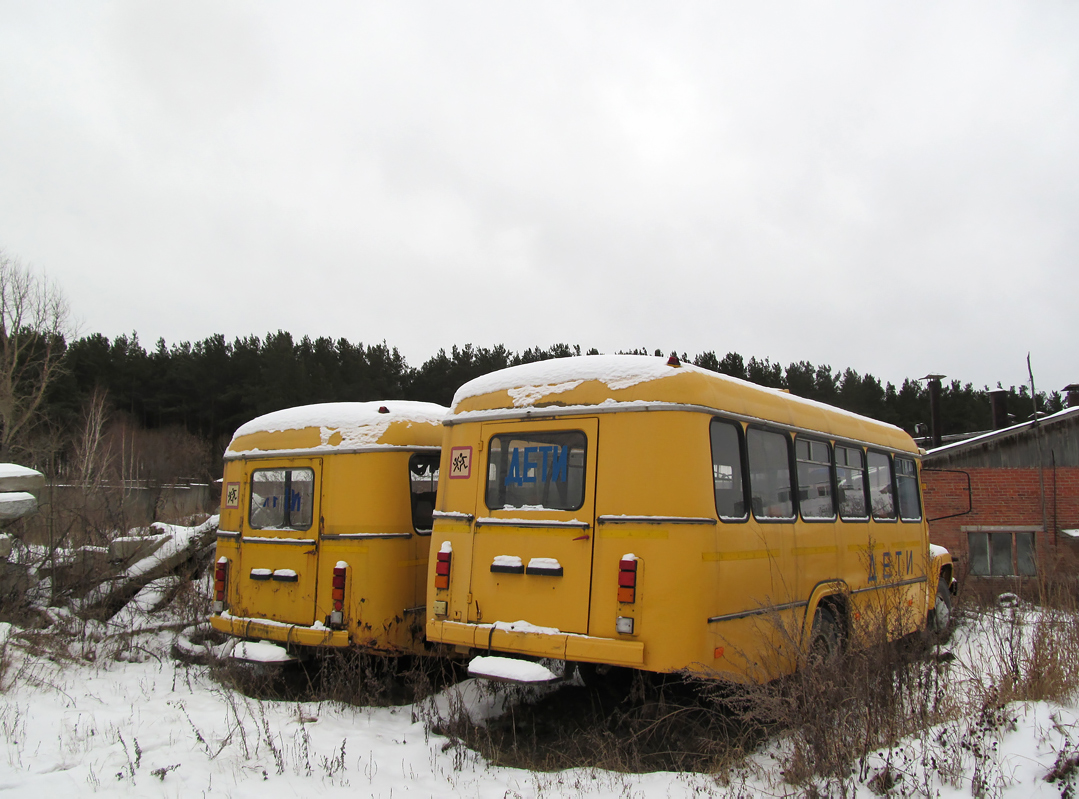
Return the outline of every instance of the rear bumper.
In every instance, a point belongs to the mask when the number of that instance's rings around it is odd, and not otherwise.
[[[346,647],[350,643],[348,630],[333,630],[323,627],[311,627],[281,623],[268,620],[214,614],[209,618],[213,629],[238,637],[261,639],[290,644],[313,646]]]
[[[514,653],[554,659],[640,667],[644,661],[644,643],[639,641],[620,640],[565,633],[522,632],[499,629],[489,624],[475,624],[447,621],[427,621],[426,632],[428,641],[494,651]]]

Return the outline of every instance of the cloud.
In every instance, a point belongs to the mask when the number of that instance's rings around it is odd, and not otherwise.
[[[1079,102],[1079,12],[1069,4],[924,3],[886,9],[848,2],[730,6],[430,4],[354,4],[207,3],[66,6],[59,12],[28,5],[0,10],[0,218],[0,244],[58,277],[91,329],[179,340],[281,329],[397,344],[414,363],[453,343],[505,344],[513,349],[563,340],[608,351],[643,345],[848,365],[894,380],[938,370],[974,383],[1021,382],[1029,349],[1051,387],[1078,379],[1069,346],[1079,331],[1071,300],[1076,294]]]

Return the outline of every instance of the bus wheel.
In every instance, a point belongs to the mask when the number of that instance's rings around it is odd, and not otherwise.
[[[839,654],[840,646],[840,636],[839,625],[833,609],[827,606],[821,605],[816,610],[812,626],[809,651],[810,661],[818,664],[830,661]]]
[[[952,598],[945,578],[942,574],[938,579],[937,589],[934,607],[929,616],[929,626],[932,637],[938,643],[944,643],[949,636],[951,628],[952,604]]]

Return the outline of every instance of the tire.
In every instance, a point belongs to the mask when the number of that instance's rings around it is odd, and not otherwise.
[[[929,612],[927,628],[932,640],[936,643],[945,643],[950,635],[952,627],[952,597],[945,576],[941,575],[938,579],[937,588],[933,609]]]
[[[814,616],[810,638],[809,657],[810,661],[818,664],[830,662],[840,654],[840,629],[834,610],[827,606],[818,606]]]

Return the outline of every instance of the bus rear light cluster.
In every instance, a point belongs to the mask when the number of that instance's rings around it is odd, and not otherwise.
[[[449,585],[452,554],[452,547],[448,541],[443,543],[441,549],[437,554],[435,584],[436,589],[448,589]]]
[[[348,564],[340,560],[336,565],[333,571],[332,586],[332,595],[333,607],[330,617],[330,624],[335,625],[343,624],[343,610]]]
[[[637,569],[638,561],[634,555],[628,554],[621,559],[619,565],[618,588],[618,603],[631,604],[635,602],[635,597],[637,577]]]
[[[226,598],[228,573],[228,560],[224,557],[220,557],[215,566],[214,595],[214,600],[213,609],[214,613],[220,613],[224,611]]]

